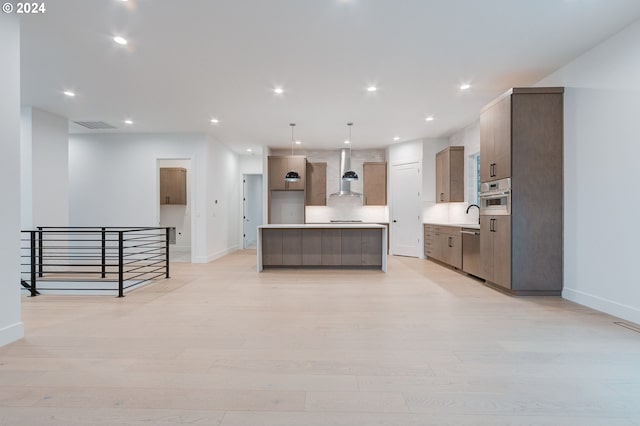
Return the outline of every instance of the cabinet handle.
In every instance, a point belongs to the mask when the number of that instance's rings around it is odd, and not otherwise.
[[[440,193],[440,201],[444,201],[444,193]]]
[[[448,245],[449,247],[453,247],[452,242],[452,237],[448,237]]]

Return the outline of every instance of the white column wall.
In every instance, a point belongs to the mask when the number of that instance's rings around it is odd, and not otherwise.
[[[564,165],[565,184],[564,215],[564,283],[563,297],[640,324],[640,288],[637,270],[640,229],[637,225],[640,208],[638,165],[640,161],[640,126],[637,121],[640,107],[640,21],[637,22],[584,54],[537,84],[539,86],[565,86]]]
[[[206,203],[207,155],[205,134],[76,134],[69,137],[69,174],[70,178],[69,213],[71,226],[159,226],[159,179],[158,160],[164,158],[190,158],[194,188],[191,209],[195,217],[192,235],[194,249],[193,256],[206,256]]]
[[[0,346],[24,337],[24,328],[20,316],[20,296],[19,289],[20,267],[20,152],[20,29],[19,20],[15,15],[0,14],[0,57],[3,61],[0,82],[0,153],[0,191],[2,195],[2,208],[0,208],[0,277]]]
[[[68,160],[68,119],[36,108],[28,107],[23,107],[21,113],[21,163],[22,229],[30,229],[35,226],[67,226],[69,219],[69,200],[68,191],[69,183]]]
[[[208,137],[207,148],[207,157],[208,161],[206,206],[207,228],[206,236],[207,246],[206,257],[201,256],[194,258],[194,262],[209,262],[241,248],[240,228],[242,218],[240,204],[242,188],[242,177],[240,171],[238,155],[233,152],[225,146]]]

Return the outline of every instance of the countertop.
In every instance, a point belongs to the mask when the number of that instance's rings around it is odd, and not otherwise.
[[[423,224],[427,225],[444,226],[456,227],[474,229],[480,229],[480,225],[477,223],[468,224],[450,223],[424,222],[426,223]]]
[[[371,223],[308,223],[306,224],[271,224],[258,226],[259,229],[387,229],[386,225]]]

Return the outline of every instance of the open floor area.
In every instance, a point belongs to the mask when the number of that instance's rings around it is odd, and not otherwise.
[[[239,251],[209,264],[173,263],[171,276],[119,298],[100,296],[43,296],[21,299],[27,337],[0,349],[0,425],[134,425],[195,424],[228,426],[425,425],[521,425],[640,426],[640,334],[613,317],[556,297],[514,298],[485,287],[482,283],[427,260],[389,256],[388,273],[375,270],[272,269],[256,273],[256,250]]]

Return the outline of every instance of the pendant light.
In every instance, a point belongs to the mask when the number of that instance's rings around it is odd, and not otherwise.
[[[350,182],[358,180],[358,176],[356,172],[352,170],[349,170],[344,172],[342,179],[344,181]],[[349,149],[349,159],[351,159],[351,147],[352,143],[351,136],[351,127],[354,123],[347,123],[349,130],[349,137],[348,141]]]
[[[298,182],[302,179],[301,178],[298,172],[294,170],[291,170],[286,173],[284,180],[287,182]],[[290,123],[292,136],[291,137],[291,154],[293,157],[294,151],[294,131],[295,123]]]

